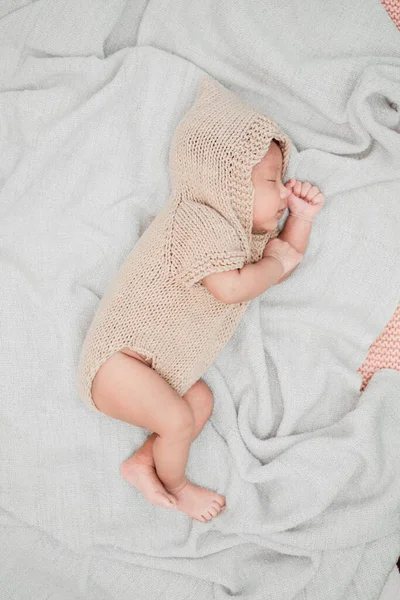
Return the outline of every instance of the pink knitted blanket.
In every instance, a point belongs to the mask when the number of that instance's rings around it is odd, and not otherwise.
[[[391,18],[398,28],[400,29],[400,4],[399,0],[381,0],[384,7]]]
[[[378,370],[385,368],[395,369],[400,371],[400,303],[393,316],[382,332],[370,347],[366,360],[358,370],[362,377],[362,385],[361,390],[364,390],[373,374]]]
[[[358,370],[362,378],[362,385],[360,390],[363,391],[374,373],[378,370],[385,368],[395,369],[400,371],[400,303],[393,316],[382,332],[371,346],[366,359]],[[400,31],[400,4],[399,0],[381,0],[382,3],[389,15]],[[397,565],[400,572],[400,557]]]
[[[385,368],[395,369],[400,371],[400,303],[393,316],[383,331],[371,346],[366,359],[362,365],[358,370],[362,377],[362,384],[361,391],[364,390],[375,371]],[[400,29],[400,4],[399,0],[382,0],[382,4],[398,28]]]

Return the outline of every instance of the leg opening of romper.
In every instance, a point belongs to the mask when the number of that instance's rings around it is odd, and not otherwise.
[[[95,371],[90,378],[88,389],[89,390],[88,395],[83,398],[86,405],[96,412],[102,412],[97,407],[93,399],[92,392],[93,381],[99,370],[103,366],[106,361],[119,352],[121,352],[134,358],[137,358],[146,364],[150,368],[155,369],[154,355],[145,348],[132,346],[122,346],[103,357],[101,361],[99,362]],[[134,356],[135,353],[138,356]]]

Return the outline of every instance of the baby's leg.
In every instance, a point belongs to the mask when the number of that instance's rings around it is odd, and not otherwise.
[[[167,493],[156,472],[153,454],[153,445],[158,434],[152,433],[138,450],[130,457],[121,464],[121,473],[124,479],[143,493],[152,503],[166,505],[168,508],[167,496],[173,499],[176,504],[175,498]],[[203,380],[198,380],[188,391],[183,397],[190,405],[193,411],[194,417],[194,429],[192,441],[197,437],[210,417],[213,407],[213,396],[210,390]]]
[[[211,491],[192,484],[185,478],[185,470],[190,446],[194,431],[194,417],[190,404],[178,395],[164,379],[142,362],[121,352],[117,352],[102,365],[94,379],[92,387],[92,397],[98,409],[112,417],[153,431],[158,434],[153,444],[153,453],[157,473],[167,491],[176,497],[178,509],[200,521],[206,521],[219,513],[225,502],[224,497]]]

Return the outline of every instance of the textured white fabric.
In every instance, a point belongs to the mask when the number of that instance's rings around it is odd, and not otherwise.
[[[400,574],[396,565],[391,572],[387,580],[380,596],[378,600],[398,600],[400,595]]]
[[[0,147],[0,312],[1,316],[0,493],[0,597],[9,600],[125,600],[250,598],[254,600],[377,600],[400,551],[399,528],[400,466],[400,374],[387,369],[375,374],[362,395],[357,370],[397,305],[399,289],[399,163],[400,48],[397,29],[376,0],[281,3],[241,2],[150,1],[136,38],[141,47],[123,49],[103,59],[103,47],[109,35],[118,46],[118,32],[111,30],[124,10],[120,2],[42,0],[2,15],[0,22]],[[120,478],[119,465],[145,440],[146,432],[87,410],[77,395],[75,377],[79,349],[104,289],[145,227],[163,206],[168,194],[167,152],[174,128],[193,100],[200,79],[206,72],[265,111],[284,129],[297,147],[287,175],[318,184],[326,196],[326,205],[316,219],[306,257],[292,276],[251,305],[234,337],[205,376],[216,397],[213,416],[191,448],[188,477],[227,496],[227,510],[208,524],[194,522],[182,514],[153,506]]]

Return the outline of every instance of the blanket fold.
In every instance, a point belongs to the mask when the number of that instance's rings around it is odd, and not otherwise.
[[[398,304],[400,284],[399,188],[400,170],[400,50],[398,32],[377,0],[327,1],[301,0],[295,6],[278,2],[220,2],[185,0],[150,0],[132,27],[132,45],[126,27],[115,30],[128,3],[72,0],[43,0],[0,10],[0,118],[2,158],[0,171],[0,300],[2,352],[0,422],[0,597],[9,600],[79,599],[92,600],[170,599],[333,600],[376,600],[400,552],[399,521],[400,473],[400,373],[387,368],[375,374],[362,394],[358,369]],[[89,411],[78,398],[75,379],[79,350],[104,290],[127,255],[169,196],[168,152],[175,127],[192,104],[200,81],[207,73],[273,119],[295,144],[286,176],[317,184],[326,197],[326,205],[316,218],[303,262],[287,280],[252,302],[230,342],[204,376],[215,397],[214,414],[190,449],[187,476],[194,482],[226,495],[227,507],[221,516],[203,525],[178,512],[152,506],[120,477],[119,465],[141,445],[149,432]]]

